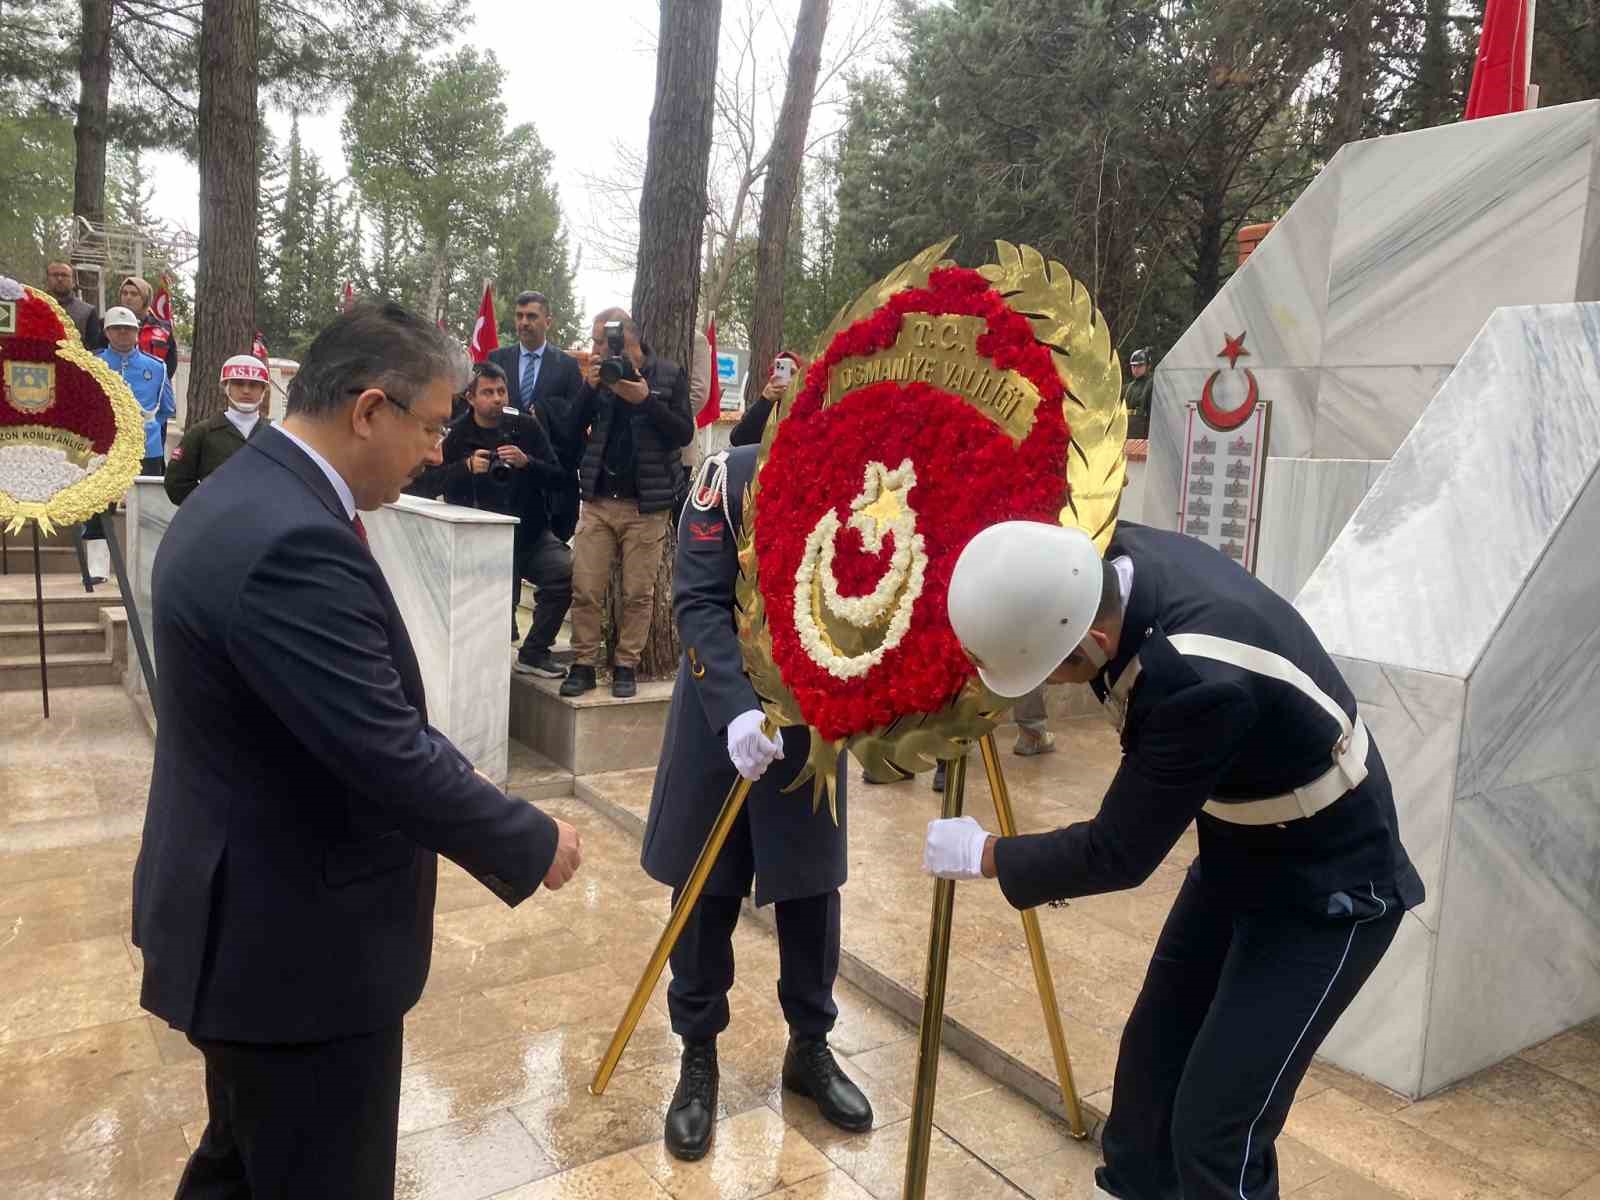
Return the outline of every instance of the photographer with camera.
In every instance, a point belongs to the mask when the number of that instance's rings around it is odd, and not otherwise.
[[[584,503],[574,542],[572,629],[575,662],[560,692],[570,698],[594,689],[602,652],[602,608],[614,561],[620,557],[623,589],[621,627],[617,633],[612,694],[622,699],[636,694],[636,672],[651,623],[656,580],[678,484],[682,476],[681,451],[695,434],[686,371],[653,353],[642,343],[637,326],[624,309],[608,309],[595,317],[591,353],[579,357],[585,380],[573,413],[573,431],[585,437],[578,478]]]
[[[514,639],[516,606],[522,578],[537,588],[532,622],[513,669],[521,673],[560,679],[566,672],[552,657],[551,648],[571,603],[573,570],[571,551],[548,528],[546,493],[562,487],[566,478],[546,432],[537,419],[510,407],[506,373],[492,362],[475,363],[466,396],[469,409],[449,425],[442,449],[443,465],[425,471],[411,492],[428,497],[442,497],[450,503],[519,517],[515,533],[512,602]]]

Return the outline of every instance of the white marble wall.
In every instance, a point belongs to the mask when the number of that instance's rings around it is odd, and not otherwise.
[[[1407,918],[1395,946],[1323,1048],[1332,1060],[1413,1096],[1427,1094],[1600,1012],[1600,747],[1600,446],[1600,303],[1504,309],[1494,314],[1306,583],[1296,602],[1348,678],[1392,776],[1402,836],[1430,894]]]
[[[430,720],[492,781],[503,784],[507,773],[510,697],[509,660],[515,519],[403,495],[399,501],[364,517],[372,551],[385,572],[418,657],[426,687]]]
[[[1365,459],[1267,458],[1262,493],[1261,531],[1256,561],[1256,576],[1286,599],[1292,601],[1387,463]]]
[[[370,543],[400,608],[421,667],[431,723],[448,736],[477,767],[498,784],[507,776],[513,519],[403,495],[397,503],[363,516]],[[175,511],[159,478],[139,477],[129,495],[129,581],[147,631],[150,627],[151,575],[156,551]],[[136,660],[125,677],[130,690],[144,689]]]
[[[176,509],[165,492],[163,480],[159,477],[138,476],[126,496],[127,507],[125,561],[131,592],[147,641],[152,637],[151,579],[156,551]],[[129,666],[125,674],[125,684],[131,694],[145,692],[145,683],[136,655],[130,655]]]
[[[1600,300],[1600,100],[1359,142],[1342,149],[1160,363],[1156,375],[1146,522],[1175,529],[1181,450],[1173,430],[1219,360],[1224,336],[1245,333],[1249,356],[1238,361],[1256,373],[1262,398],[1273,403],[1270,455],[1280,457],[1387,459],[1394,453],[1494,309],[1514,305]]]

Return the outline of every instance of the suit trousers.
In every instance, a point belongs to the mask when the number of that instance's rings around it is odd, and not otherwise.
[[[823,1036],[831,1030],[838,1015],[832,992],[839,967],[840,939],[840,898],[837,889],[816,896],[776,901],[774,905],[778,935],[780,970],[776,993],[791,1033],[804,1036]],[[702,895],[671,954],[672,977],[667,993],[672,1030],[687,1041],[715,1039],[729,1024],[728,992],[735,980],[732,936],[740,914],[742,897]],[[672,901],[675,905],[680,892],[675,888]]]
[[[573,547],[572,641],[577,665],[601,666],[603,649],[602,612],[614,562],[620,555],[622,587],[621,620],[616,636],[615,659],[618,666],[637,668],[649,633],[654,607],[656,581],[666,538],[669,515],[666,511],[640,514],[636,500],[599,497],[584,504]]]
[[[1316,1050],[1388,949],[1404,913],[1372,892],[1335,894],[1327,912],[1239,910],[1191,874],[1183,885],[1157,943],[1144,984],[1123,1033],[1115,1075],[1112,1109],[1103,1134],[1104,1165],[1096,1180],[1106,1194],[1120,1200],[1274,1200],[1280,1195],[1274,1143]]]
[[[536,588],[531,625],[521,648],[522,656],[529,658],[549,650],[558,636],[572,599],[573,558],[570,548],[547,530],[515,547],[516,568],[513,578],[513,633],[515,637],[515,609],[520,598],[521,582],[525,579]]]
[[[402,1025],[388,1029],[323,1043],[293,1045],[244,1043],[189,1039],[204,1054],[208,1125],[179,1182],[175,1200],[305,1200],[309,1197],[338,1197],[342,1200],[393,1200],[402,1052]]]

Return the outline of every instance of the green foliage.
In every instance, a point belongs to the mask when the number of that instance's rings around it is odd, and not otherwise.
[[[0,98],[0,163],[5,163],[5,185],[0,188],[0,273],[39,286],[47,259],[59,253],[65,241],[71,215],[73,156],[71,121],[46,114],[26,112]]]
[[[500,94],[503,73],[493,55],[467,47],[431,63],[411,54],[394,55],[360,80],[344,121],[345,148],[364,208],[373,223],[375,248],[369,282],[375,293],[399,297],[430,313],[443,314],[448,326],[464,334],[470,331],[485,278],[494,280],[502,342],[511,336],[511,298],[528,287],[548,295],[557,321],[553,335],[565,342],[578,332],[581,315],[576,312],[567,244],[555,186],[550,180],[551,158],[531,124],[507,129]]]

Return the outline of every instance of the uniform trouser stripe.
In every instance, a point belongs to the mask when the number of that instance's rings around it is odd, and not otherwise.
[[[1369,883],[1370,896],[1380,907],[1380,911],[1372,916],[1356,922],[1351,929],[1342,955],[1321,997],[1296,1038],[1278,1071],[1260,1109],[1248,1130],[1240,1169],[1238,1193],[1241,1200],[1249,1200],[1245,1187],[1245,1177],[1248,1169],[1256,1128],[1270,1107],[1273,1097],[1285,1073],[1333,990],[1349,958],[1351,948],[1361,927],[1371,921],[1380,919],[1388,913],[1388,904],[1378,897],[1373,886]]]

